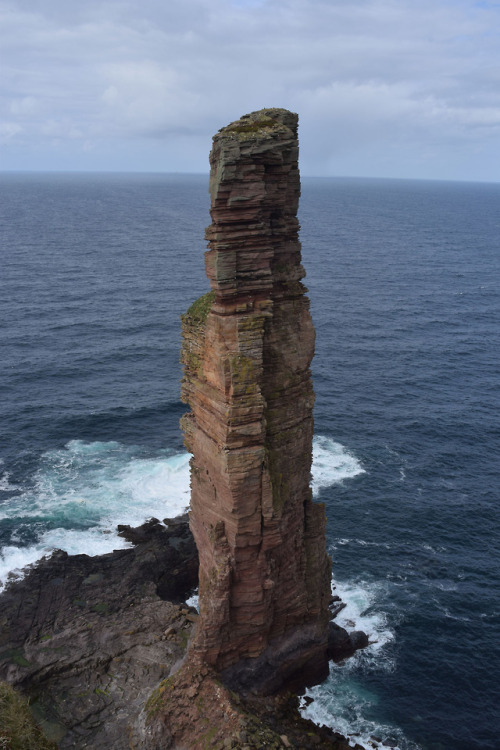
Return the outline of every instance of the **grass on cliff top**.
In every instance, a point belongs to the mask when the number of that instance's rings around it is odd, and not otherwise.
[[[205,322],[213,302],[215,299],[215,292],[210,291],[194,301],[182,318],[188,318],[191,323],[197,325]]]
[[[57,750],[57,746],[44,737],[29,710],[28,702],[8,684],[0,681],[0,750]]]
[[[236,133],[240,134],[251,133],[256,133],[262,130],[272,128],[279,125],[279,123],[269,118],[255,121],[243,122],[239,121],[222,129],[224,133]]]

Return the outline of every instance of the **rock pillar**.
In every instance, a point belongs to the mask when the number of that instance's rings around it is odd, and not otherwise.
[[[190,524],[200,556],[200,617],[191,653],[219,670],[227,682],[241,689],[275,690],[284,684],[313,683],[326,677],[331,565],[325,549],[325,506],[313,503],[310,485],[314,397],[310,371],[315,335],[303,284],[297,213],[300,188],[298,165],[297,115],[282,109],[268,109],[246,115],[215,134],[210,159],[211,225],[207,228],[206,270],[213,290],[193,304],[182,320],[183,399],[192,410],[181,419],[187,447],[192,452]]]

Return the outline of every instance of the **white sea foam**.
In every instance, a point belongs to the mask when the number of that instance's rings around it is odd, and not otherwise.
[[[114,550],[131,546],[127,541],[99,527],[79,531],[57,528],[42,534],[37,544],[27,547],[6,546],[0,551],[0,591],[9,578],[23,578],[26,568],[42,558],[50,554],[56,549],[62,549],[70,554],[79,554],[96,555],[108,553]]]
[[[189,504],[189,454],[161,451],[152,456],[141,447],[124,445],[116,441],[92,442],[72,440],[62,449],[48,451],[43,455],[32,486],[28,490],[10,484],[8,474],[3,475],[4,488],[19,491],[2,505],[2,516],[31,527],[38,526],[41,531],[37,543],[28,547],[7,546],[0,552],[0,587],[10,572],[17,572],[58,547],[70,553],[101,554],[125,546],[125,542],[116,535],[116,525],[121,524],[138,525],[150,517],[174,517],[185,511]],[[320,489],[343,481],[364,472],[359,461],[340,444],[327,437],[316,436],[313,443],[312,487],[316,495]]]
[[[5,472],[0,478],[0,491],[9,492],[13,492],[18,491],[22,488],[10,482],[10,476],[8,472]]]
[[[16,578],[22,577],[22,569],[40,559],[44,554],[43,549],[38,545],[27,547],[7,546],[3,548],[0,554],[0,590],[3,588],[9,576]]]
[[[325,436],[314,436],[313,444],[312,483],[313,495],[317,496],[320,490],[356,476],[366,472],[356,457],[349,453],[344,446]]]
[[[2,506],[3,517],[12,519],[18,523],[42,528],[37,543],[28,547],[5,546],[0,554],[0,588],[4,583],[10,571],[20,576],[22,568],[58,548],[73,554],[83,553],[93,555],[109,552],[128,545],[116,533],[116,525],[121,524],[137,525],[150,517],[174,517],[185,511],[189,503],[189,453],[173,454],[162,452],[155,456],[145,456],[143,449],[114,442],[95,442],[71,441],[62,449],[47,452],[42,458],[40,467],[34,478],[34,486],[12,498]]]
[[[335,582],[334,593],[340,597],[345,606],[335,619],[336,624],[349,630],[356,629],[364,631],[369,637],[371,644],[368,648],[358,652],[355,659],[371,660],[376,653],[393,640],[394,636],[393,632],[389,629],[386,617],[377,604],[385,595],[387,583],[370,583],[363,581],[358,582]],[[392,663],[387,657],[380,664],[377,656],[377,669],[382,667],[386,670],[392,668]]]
[[[317,723],[327,725],[347,737],[351,745],[358,744],[368,750],[384,747],[383,740],[390,740],[402,748],[410,747],[398,728],[379,724],[367,718],[371,709],[378,701],[377,695],[362,686],[357,675],[361,672],[388,672],[395,668],[394,661],[387,646],[395,638],[379,605],[385,595],[385,587],[382,583],[354,582],[337,582],[334,593],[340,597],[346,606],[335,618],[335,622],[349,631],[361,629],[369,636],[370,644],[366,649],[361,650],[342,664],[332,666],[329,680],[306,691],[306,696],[313,698],[313,703],[302,708],[303,715]]]
[[[344,546],[350,544],[357,544],[364,547],[366,546],[371,547],[382,547],[389,550],[393,548],[392,544],[385,542],[377,542],[369,541],[361,539],[353,538],[338,538],[331,544],[331,549],[335,549],[339,546]]]
[[[198,590],[197,588],[195,592],[190,598],[186,599],[186,605],[196,608],[198,611],[199,607],[199,597]]]
[[[352,674],[343,674],[345,667],[332,666],[329,679],[320,686],[307,691],[308,696],[314,699],[310,705],[302,709],[302,714],[317,724],[329,726],[346,737],[351,747],[360,746],[367,750],[388,747],[387,742],[391,740],[390,746],[395,750],[409,749],[416,746],[410,746],[398,728],[385,724],[377,723],[366,718],[371,708],[377,705],[378,699],[376,695],[361,685]]]

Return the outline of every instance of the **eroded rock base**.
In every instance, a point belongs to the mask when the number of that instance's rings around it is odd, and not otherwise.
[[[234,748],[240,750],[252,750],[292,748],[303,750],[318,748],[325,750],[347,750],[351,747],[345,739],[327,727],[319,727],[299,714],[297,697],[289,693],[271,697],[248,696],[244,698],[226,688],[215,673],[208,666],[189,661],[174,676],[162,682],[149,701],[143,719],[143,750],[161,750],[169,748],[187,748],[195,750]]]

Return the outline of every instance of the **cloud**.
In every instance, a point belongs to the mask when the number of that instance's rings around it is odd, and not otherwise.
[[[60,148],[67,168],[114,168],[119,153],[121,168],[135,169],[141,153],[143,169],[205,170],[211,134],[243,113],[265,106],[284,106],[299,112],[301,119],[302,170],[311,173],[373,174],[498,179],[500,112],[499,34],[500,6],[463,0],[303,0],[147,0],[106,0],[102,2],[68,3],[61,0],[24,0],[0,4],[4,69],[0,106],[5,115],[4,131],[8,134],[7,167],[27,167],[26,158],[57,165]]]
[[[22,128],[16,123],[5,121],[0,124],[0,142],[5,144],[11,139],[12,139],[22,131]]]
[[[105,113],[107,128],[111,127],[121,134],[133,133],[141,135],[157,135],[163,132],[189,131],[189,124],[196,120],[200,106],[200,96],[189,84],[189,79],[172,66],[162,65],[152,61],[139,62],[123,62],[110,65],[102,75],[108,84],[102,95],[102,99],[106,106]]]

